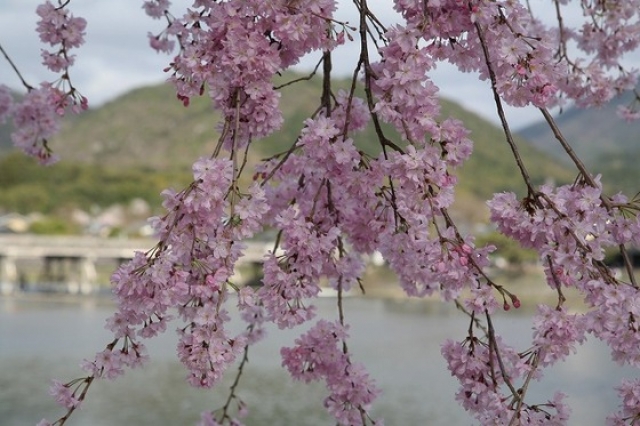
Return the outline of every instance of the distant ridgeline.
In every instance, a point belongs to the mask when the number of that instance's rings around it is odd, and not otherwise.
[[[200,156],[209,155],[215,144],[216,119],[211,116],[208,97],[194,99],[188,109],[175,100],[174,89],[167,84],[135,90],[105,105],[65,121],[61,133],[51,141],[52,149],[65,160],[51,167],[41,168],[18,154],[5,154],[0,159],[0,210],[26,212],[32,211],[51,212],[63,205],[73,205],[85,208],[93,204],[102,206],[125,202],[135,197],[142,198],[157,206],[160,199],[159,194],[164,187],[182,185],[188,182],[192,162]],[[470,138],[475,142],[473,157],[461,168],[456,207],[462,219],[477,221],[485,220],[484,202],[495,192],[512,190],[523,193],[524,187],[501,129],[452,102],[442,100],[442,118],[452,116],[463,120],[471,132]],[[293,144],[306,118],[313,113],[321,92],[320,80],[316,78],[283,88],[281,104],[284,111],[285,127],[267,139],[256,143],[256,150],[250,154],[248,168],[261,159],[286,150]],[[550,180],[561,183],[572,181],[574,177],[559,162],[518,138],[521,151],[536,184]],[[355,138],[359,149],[376,156],[380,150],[375,131],[370,127]],[[7,126],[0,128],[2,140],[1,149],[7,145]],[[280,80],[287,81],[301,76],[287,72]],[[340,80],[335,82],[337,88],[348,88],[348,81]],[[396,133],[386,127],[385,132],[400,144]]]
[[[628,106],[633,100],[632,94],[624,94],[615,99],[611,103],[600,108],[581,109],[573,107],[568,108],[557,116],[557,123],[564,136],[592,172],[603,174],[603,184],[614,183],[616,190],[621,190],[630,198],[640,191],[640,169],[637,165],[640,154],[640,121],[626,122],[616,113],[618,106]],[[542,122],[524,128],[518,133],[537,147],[563,162],[570,162],[569,158],[555,138],[546,123]]]

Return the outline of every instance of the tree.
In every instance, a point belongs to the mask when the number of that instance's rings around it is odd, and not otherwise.
[[[159,243],[117,270],[112,277],[118,308],[108,323],[115,339],[84,366],[88,376],[66,383],[55,382],[51,391],[68,412],[52,424],[62,425],[85,399],[94,380],[118,376],[147,360],[143,341],[165,331],[168,321],[181,323],[177,350],[194,386],[212,388],[235,359],[240,357],[239,376],[252,343],[262,338],[265,321],[286,329],[313,320],[320,279],[325,277],[338,292],[336,321],[319,320],[290,347],[282,349],[283,364],[295,380],[326,382],[325,406],[341,425],[382,424],[367,414],[379,391],[365,369],[350,355],[342,302],[342,292],[361,285],[362,254],[379,251],[396,273],[406,294],[419,298],[436,293],[470,317],[467,331],[444,342],[441,349],[451,372],[461,383],[457,399],[482,424],[566,424],[570,412],[560,392],[546,401],[530,401],[527,392],[531,380],[540,377],[548,367],[566,358],[589,334],[609,344],[614,361],[638,367],[640,363],[640,293],[626,247],[640,244],[639,200],[602,193],[601,178],[590,174],[558,129],[548,109],[569,101],[584,107],[602,105],[618,93],[635,88],[637,73],[622,66],[623,55],[638,48],[640,1],[578,1],[584,19],[572,26],[563,17],[569,0],[550,0],[556,15],[554,25],[538,20],[534,4],[512,0],[396,0],[395,6],[405,23],[387,27],[366,0],[353,0],[361,18],[355,24],[339,20],[332,0],[197,0],[182,16],[169,13],[169,0],[143,1],[147,15],[167,22],[166,30],[149,36],[151,48],[168,53],[178,50],[167,69],[180,101],[187,107],[191,98],[207,93],[223,117],[218,144],[209,158],[200,158],[193,164],[193,182],[182,191],[164,191],[165,215],[152,219]],[[492,324],[493,313],[521,306],[517,294],[485,273],[493,246],[476,247],[473,235],[463,235],[449,213],[456,181],[455,171],[473,152],[464,123],[440,115],[436,86],[428,75],[439,61],[449,61],[465,71],[476,71],[491,88],[506,140],[520,171],[527,195],[497,194],[488,202],[493,224],[506,236],[539,254],[550,290],[558,294],[555,306],[540,305],[533,319],[533,338],[530,347],[521,350],[506,342]],[[87,101],[72,83],[73,48],[82,44],[86,21],[71,14],[69,0],[38,6],[40,38],[54,49],[42,53],[44,65],[61,75],[58,81],[34,87],[23,80],[26,96],[14,104],[6,86],[0,90],[0,117],[12,116],[15,124],[14,144],[46,163],[55,159],[46,139],[57,130],[59,116],[87,108]],[[256,170],[246,170],[245,161],[253,142],[274,132],[282,123],[273,77],[313,50],[324,52],[313,74],[322,69],[323,92],[317,110],[288,150],[261,163]],[[572,185],[534,187],[503,112],[503,104],[537,107],[572,160],[578,176]],[[264,279],[258,290],[234,285],[231,276],[246,240],[267,227],[277,230],[276,244],[264,260]],[[332,48],[351,41],[361,47],[350,90],[334,93],[331,83]],[[640,420],[640,379],[619,384],[620,410],[607,418],[611,425],[637,424]],[[239,424],[244,406],[233,386],[226,406],[202,414],[202,425]],[[382,152],[378,157],[357,149],[351,139],[371,120]],[[230,335],[226,328],[228,303],[237,303],[248,326],[242,334]],[[617,247],[625,261],[625,274],[618,278],[603,261],[606,249]],[[584,298],[586,313],[570,313],[566,307],[565,288],[576,288]],[[620,111],[627,119],[640,115],[632,104]],[[383,130],[382,123],[392,124],[400,136],[395,138]],[[253,174],[253,184],[241,187],[240,175]],[[354,95],[357,80],[364,84],[366,97]]]

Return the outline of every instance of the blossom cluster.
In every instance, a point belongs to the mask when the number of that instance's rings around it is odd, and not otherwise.
[[[536,357],[523,357],[513,348],[503,343],[499,337],[490,338],[488,343],[472,335],[462,342],[447,340],[442,346],[441,352],[446,360],[451,373],[461,383],[456,398],[466,410],[470,411],[482,425],[507,425],[511,424],[532,425],[565,425],[570,413],[570,409],[563,400],[565,395],[557,392],[551,400],[541,404],[530,405],[523,399],[526,394],[526,384],[536,370]],[[514,385],[518,380],[523,384],[517,390]]]
[[[623,379],[622,383],[617,388],[618,393],[622,400],[621,411],[612,415],[607,418],[607,426],[624,426],[624,425],[637,423],[640,418],[640,379]]]
[[[592,277],[583,273],[585,265],[595,268],[603,261],[606,248],[637,241],[638,222],[634,216],[626,217],[621,209],[611,212],[601,200],[602,187],[598,178],[592,184],[580,183],[553,188],[547,185],[540,187],[537,193],[520,200],[512,193],[496,194],[489,204],[491,211],[491,218],[500,231],[520,242],[523,246],[537,250],[542,259],[549,259],[545,264],[554,266],[547,269],[547,274],[550,284],[582,287]],[[624,203],[625,199],[621,194],[615,200]]]
[[[57,160],[46,141],[58,132],[60,127],[59,115],[54,107],[60,98],[59,90],[45,84],[41,88],[29,91],[20,102],[12,105],[11,112],[16,129],[11,136],[14,145],[28,155],[36,158],[43,164],[49,164]]]
[[[637,49],[640,44],[640,36],[638,29],[640,18],[640,2],[632,0],[607,4],[600,2],[585,3],[582,9],[586,18],[581,27],[574,29],[566,28],[558,34],[565,48],[561,50],[564,59],[567,59],[572,71],[566,80],[559,82],[570,98],[575,100],[578,106],[601,105],[620,93],[635,88],[638,76],[637,69],[628,70],[621,61],[624,55]],[[565,46],[573,41],[580,51],[587,54],[586,58],[568,59],[569,53]]]
[[[539,364],[543,367],[548,366],[563,360],[572,353],[576,352],[576,344],[582,344],[585,340],[586,323],[580,319],[578,314],[568,314],[565,308],[562,307],[555,309],[545,305],[539,305],[538,310],[533,322],[534,333],[533,338],[533,343],[538,350]]]
[[[336,138],[344,122],[335,122],[341,119],[342,104],[331,118],[323,116],[306,121],[306,126],[297,143],[301,153],[292,155],[273,175],[278,184],[267,188],[267,198],[271,207],[268,216],[269,224],[281,230],[280,246],[281,252],[272,253],[264,261],[264,286],[258,291],[270,318],[281,327],[291,327],[313,317],[313,308],[304,305],[304,299],[317,296],[321,277],[327,277],[334,288],[347,291],[353,286],[364,267],[362,260],[356,252],[350,252],[345,234],[351,230],[355,233],[368,232],[367,226],[359,221],[371,216],[365,207],[372,201],[365,196],[372,193],[372,188],[365,189],[365,180],[355,170],[359,161],[359,155],[351,139]],[[296,185],[291,179],[291,175],[305,175],[304,184]],[[371,236],[359,234],[358,241],[369,240]],[[359,217],[352,215],[355,210],[363,212],[366,216]],[[351,110],[353,114],[362,114],[356,107]],[[355,193],[359,197],[351,198]]]
[[[177,329],[179,338],[177,346],[178,357],[189,371],[188,382],[197,387],[212,387],[221,377],[224,372],[244,350],[249,338],[255,339],[257,332],[232,335],[225,328],[230,318],[225,303],[237,292],[237,304],[241,310],[253,307],[254,297],[250,288],[239,290],[231,281],[235,263],[242,254],[243,246],[240,240],[250,237],[261,228],[259,220],[265,209],[263,194],[259,187],[253,185],[248,194],[230,194],[233,168],[229,160],[203,158],[193,165],[194,183],[181,192],[169,191],[164,192],[166,215],[151,220],[160,240],[156,248],[147,253],[138,252],[132,261],[122,265],[111,277],[119,309],[107,321],[106,327],[114,334],[114,340],[92,360],[86,360],[83,366],[91,379],[102,378],[112,379],[124,373],[124,369],[142,365],[148,358],[142,339],[147,339],[164,332],[176,315],[183,325]],[[57,386],[56,398],[70,409],[66,395],[69,384]],[[256,321],[251,328],[259,326]]]
[[[49,44],[50,46],[59,49],[56,51],[42,50],[43,65],[55,73],[66,71],[74,62],[75,56],[69,53],[70,49],[80,47],[84,42],[86,23],[86,19],[72,16],[65,7],[61,6],[56,7],[49,0],[37,7],[37,13],[40,18],[36,29],[42,42]]]
[[[68,2],[55,6],[48,0],[37,7],[36,13],[39,17],[36,30],[42,42],[51,46],[54,50],[43,49],[41,53],[44,65],[50,70],[61,75],[56,82],[43,82],[37,88],[30,85],[19,75],[28,92],[19,102],[13,103],[6,88],[0,88],[0,123],[8,116],[12,116],[15,129],[11,136],[14,145],[43,164],[49,164],[57,160],[48,144],[48,139],[58,131],[60,126],[59,120],[69,109],[75,113],[88,109],[88,101],[72,86],[68,70],[74,63],[75,56],[70,53],[71,49],[81,46],[84,42],[86,23],[84,18],[73,16],[67,9]]]
[[[640,336],[635,325],[635,306],[640,295],[636,286],[618,279],[613,274],[603,263],[606,250],[610,248],[640,243],[640,222],[637,216],[627,212],[628,200],[620,194],[611,199],[604,198],[600,183],[597,178],[592,184],[578,183],[553,189],[548,186],[541,187],[538,193],[519,201],[513,193],[497,194],[490,203],[492,220],[504,234],[513,238],[525,246],[537,250],[544,264],[548,283],[551,287],[560,291],[564,287],[574,287],[583,294],[590,311],[587,315],[573,320],[584,322],[591,333],[608,342],[614,352],[614,358],[637,365],[639,357],[637,346]]]
[[[302,56],[311,51],[331,48],[336,42],[330,32],[332,15],[336,7],[335,0],[283,2],[272,2],[231,0],[226,2],[195,2],[192,10],[179,19],[173,19],[161,35],[151,37],[153,47],[158,50],[170,50],[172,46],[170,36],[180,41],[181,54],[176,57],[169,67],[179,97],[187,106],[191,97],[202,95],[206,85],[215,107],[222,111],[225,121],[237,123],[234,132],[228,132],[227,146],[235,145],[235,149],[240,149],[248,143],[250,139],[264,137],[281,126],[282,118],[278,105],[279,93],[273,89],[272,78],[277,72],[297,63]],[[145,10],[151,17],[158,18],[161,9],[170,6],[168,1],[145,2]]]
[[[409,24],[428,43],[426,47],[435,59],[449,61],[465,72],[478,71],[481,79],[490,79],[490,73],[495,72],[496,88],[505,101],[515,106],[534,105],[541,107],[552,106],[557,100],[555,96],[558,90],[557,80],[565,75],[565,64],[561,61],[554,60],[554,36],[550,29],[544,28],[532,15],[526,5],[513,1],[499,1],[495,2],[446,0],[437,2],[429,2],[423,12],[421,3],[407,1],[396,1],[396,10],[400,12]],[[430,22],[426,25],[425,14]]]
[[[352,362],[349,356],[341,347],[342,342],[348,337],[346,328],[337,323],[320,320],[308,331],[295,341],[295,346],[291,348],[285,347],[281,349],[283,364],[295,379],[307,382],[324,380],[330,395],[325,398],[324,405],[340,424],[353,426],[366,424],[366,418],[364,414],[379,392],[374,383],[361,365]]]
[[[465,72],[478,71],[481,79],[490,79],[489,63],[496,76],[496,88],[506,102],[516,106],[533,105],[540,107],[555,106],[563,96],[581,106],[602,105],[624,90],[632,89],[637,78],[637,71],[623,66],[624,55],[636,49],[640,42],[638,28],[640,4],[636,1],[609,3],[603,2],[581,2],[582,22],[574,9],[564,9],[569,2],[556,0],[557,25],[549,24],[549,19],[542,20],[542,13],[528,3],[516,1],[469,1],[445,0],[423,4],[411,1],[397,0],[395,6],[409,24],[422,33],[435,57],[452,63]],[[576,27],[568,25],[562,15],[571,13]],[[574,57],[573,51],[580,52]]]
[[[153,219],[152,223],[161,241],[155,250],[145,255],[140,253],[134,260],[117,271],[112,279],[119,302],[119,310],[108,324],[116,337],[149,338],[165,330],[167,321],[173,317],[169,309],[174,309],[186,326],[179,328],[178,356],[190,372],[189,382],[195,386],[210,387],[218,381],[225,370],[245,348],[247,336],[230,336],[224,326],[230,319],[225,303],[230,293],[236,288],[231,281],[235,263],[242,254],[244,246],[240,241],[251,236],[261,229],[260,217],[265,211],[264,197],[259,187],[253,186],[247,195],[232,193],[233,166],[231,161],[218,159],[202,159],[194,164],[194,183],[182,192],[168,191],[164,192],[166,215]],[[253,305],[250,289],[244,289],[238,303],[241,308]]]
[[[38,6],[36,11],[40,19],[37,24],[37,30],[41,41],[58,50],[55,51],[42,50],[43,64],[52,71],[60,74],[60,78],[49,85],[54,91],[54,95],[49,100],[53,109],[61,116],[69,109],[75,113],[88,109],[88,102],[71,83],[69,69],[74,63],[75,56],[70,53],[71,49],[77,48],[84,44],[84,40],[86,25],[86,20],[81,17],[75,17],[67,9],[68,2],[62,3],[56,7],[48,0]]]
[[[636,324],[639,311],[640,291],[633,281],[627,282],[617,276],[603,263],[606,250],[640,243],[640,222],[638,216],[627,210],[633,206],[621,193],[609,199],[603,195],[598,177],[589,183],[582,181],[556,188],[545,186],[520,201],[511,193],[497,194],[490,203],[492,219],[500,231],[516,240],[524,246],[537,250],[545,267],[548,284],[562,294],[562,288],[575,288],[582,294],[588,311],[580,315],[569,315],[560,304],[555,310],[541,306],[534,322],[534,344],[539,352],[540,364],[544,366],[563,359],[575,350],[575,344],[584,342],[586,331],[606,342],[612,350],[612,358],[621,364],[640,366],[640,331]]]
[[[640,32],[637,28],[639,2],[581,2],[585,26],[570,30],[560,18],[554,28],[537,19],[531,5],[513,0],[396,0],[393,5],[405,22],[386,28],[365,2],[358,3],[360,55],[350,90],[335,92],[326,74],[319,105],[289,149],[257,165],[251,185],[240,179],[253,142],[277,131],[283,120],[273,79],[309,52],[321,51],[327,73],[332,49],[351,37],[349,24],[335,20],[336,0],[195,0],[182,16],[172,14],[170,0],[146,0],[141,6],[149,17],[168,21],[162,32],[149,35],[151,47],[162,53],[180,49],[166,70],[183,105],[206,92],[221,115],[219,141],[211,156],[194,162],[192,184],[180,191],[163,192],[165,215],[150,219],[159,241],[156,247],[120,267],[111,277],[119,309],[106,323],[114,340],[82,366],[90,376],[68,383],[54,382],[51,393],[70,412],[78,407],[93,379],[117,377],[148,359],[143,341],[164,332],[171,325],[177,326],[177,353],[193,386],[211,388],[248,347],[262,337],[266,320],[282,328],[293,328],[315,318],[314,300],[325,282],[338,292],[338,321],[319,320],[282,353],[283,365],[295,380],[324,382],[329,393],[324,405],[340,424],[377,424],[366,414],[379,392],[373,381],[347,350],[348,327],[344,322],[342,294],[361,285],[365,254],[380,252],[409,297],[439,295],[471,316],[465,340],[446,340],[441,349],[452,375],[461,383],[455,398],[482,424],[566,425],[570,411],[561,392],[537,405],[526,399],[529,382],[542,378],[544,368],[566,359],[590,333],[608,344],[617,362],[640,366],[639,291],[632,274],[627,281],[616,276],[604,262],[606,250],[640,244],[638,205],[621,195],[605,197],[600,180],[585,173],[572,185],[534,187],[523,172],[528,194],[523,200],[512,193],[497,194],[489,203],[492,222],[501,233],[538,252],[550,288],[559,295],[557,307],[540,305],[533,321],[532,345],[521,352],[501,339],[490,320],[495,311],[521,305],[517,296],[488,277],[490,246],[477,246],[472,235],[464,235],[449,213],[453,203],[458,170],[472,154],[472,140],[462,121],[441,116],[438,88],[428,75],[443,60],[489,81],[496,97],[516,106],[533,105],[542,109],[560,104],[565,96],[581,105],[600,104],[635,82],[635,74],[619,65],[623,54],[639,46]],[[11,114],[18,127],[13,140],[26,151],[45,160],[51,159],[46,140],[57,130],[59,114],[87,103],[69,83],[67,70],[74,58],[67,51],[82,44],[85,22],[48,1],[38,9],[40,38],[60,50],[42,53],[47,66],[64,74],[60,82],[31,89],[22,102],[14,105],[7,89],[0,85],[0,121]],[[264,258],[262,283],[257,290],[236,285],[232,276],[245,248],[243,242],[267,227],[278,232],[273,248]],[[619,388],[621,412],[610,417],[611,424],[630,424],[640,416],[637,381],[625,381]],[[571,314],[564,304],[563,289],[571,287],[581,292],[588,312]],[[202,425],[242,424],[225,412],[204,412]],[[235,302],[248,327],[241,333],[230,332],[230,304]],[[372,123],[378,150],[363,149],[354,140]],[[571,59],[568,47],[574,46],[586,53],[588,62]],[[373,37],[379,58],[373,60],[367,40]],[[356,95],[356,80],[361,77],[365,96]],[[556,0],[560,12],[568,1]]]
[[[396,149],[371,165],[381,167],[382,174],[389,177],[391,183],[379,190],[384,201],[377,210],[394,212],[385,216],[387,223],[380,226],[377,248],[398,275],[402,286],[410,296],[426,296],[439,290],[447,301],[458,297],[464,288],[471,288],[475,297],[482,293],[487,300],[476,305],[484,307],[494,304],[492,291],[483,289],[488,283],[482,282],[479,271],[488,264],[488,254],[492,251],[492,247],[476,248],[471,237],[463,238],[446,212],[453,202],[453,192],[457,179],[454,172],[471,155],[472,144],[464,125],[456,119],[448,118],[441,120],[437,89],[428,77],[428,72],[434,65],[434,55],[430,48],[420,46],[421,32],[410,22],[404,27],[397,25],[387,33],[389,43],[380,50],[384,59],[371,65],[374,76],[371,80],[372,93],[377,97],[373,112],[386,122],[393,124],[408,145],[405,150]]]

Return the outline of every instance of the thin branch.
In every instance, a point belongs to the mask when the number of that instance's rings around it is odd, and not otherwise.
[[[533,361],[531,365],[531,369],[528,374],[523,385],[519,390],[522,397],[518,399],[514,414],[509,422],[509,426],[516,426],[520,411],[524,402],[524,396],[526,393],[531,380],[535,371],[536,371],[539,361],[539,355],[537,351],[533,355]]]
[[[493,95],[497,110],[507,141],[514,156],[517,165],[528,189],[529,194],[534,193],[535,192],[528,172],[524,164],[512,134],[507,120],[505,114],[501,99],[497,89],[497,78],[492,65],[488,48],[483,32],[479,24],[475,22],[475,27],[481,44],[486,65],[489,73]]]
[[[326,109],[325,110],[325,116],[328,117],[331,115],[331,73],[332,69],[331,52],[329,51],[325,51],[322,58],[323,70],[323,78],[322,87],[321,102],[322,108]]]
[[[235,392],[239,384],[245,366],[248,362],[248,354],[250,345],[248,343],[244,349],[243,357],[238,367],[237,373],[234,379],[234,381],[230,387],[229,394],[225,403],[222,409],[223,411],[223,417],[228,416],[227,412],[232,401],[237,398],[237,397]],[[253,327],[253,325],[250,326],[250,332]]]
[[[469,311],[460,301],[457,297],[454,301],[455,307],[460,311],[469,316],[470,320],[469,334],[472,335],[472,329],[471,324],[475,325],[475,327],[480,329],[485,334],[483,335],[488,336],[488,331],[485,325],[479,319],[475,317],[474,313]]]
[[[312,71],[309,75],[297,78],[293,80],[287,82],[278,86],[274,86],[274,90],[278,90],[298,82],[311,80],[314,77],[318,70],[320,65],[323,61],[324,58],[321,58],[317,63]]]
[[[375,106],[371,86],[371,80],[374,74],[370,64],[368,47],[367,42],[367,30],[368,26],[366,20],[367,14],[369,13],[366,0],[361,0],[360,5],[360,26],[359,30],[360,40],[360,58],[359,62],[364,65],[365,92],[369,109],[377,136],[382,147],[385,158],[387,158],[387,154],[386,147],[389,147],[400,153],[405,153],[402,149],[385,136],[380,123],[377,113],[373,111]]]
[[[497,343],[495,336],[495,330],[492,323],[490,314],[485,311],[485,315],[487,320],[488,330],[489,347],[495,351],[495,355],[498,362],[501,373],[505,383],[509,388],[512,394],[517,401],[522,401],[524,394],[518,392],[513,385],[509,376],[506,371],[500,352],[498,348]],[[491,351],[490,349],[489,357],[491,357]]]
[[[563,136],[554,119],[546,108],[539,108],[546,121],[550,127],[556,139],[558,140],[565,151],[569,156],[581,174],[588,184],[594,187],[597,186],[593,178],[582,161],[578,157],[574,150]]]
[[[29,91],[34,90],[34,87],[29,84],[28,84],[15,64],[9,56],[8,54],[2,46],[0,43],[0,51],[4,57],[16,74],[24,87]]]

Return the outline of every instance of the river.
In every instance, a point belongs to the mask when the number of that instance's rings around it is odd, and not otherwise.
[[[455,310],[437,302],[411,303],[352,297],[345,300],[346,316],[351,325],[350,349],[356,358],[364,363],[383,391],[372,411],[375,416],[384,416],[386,425],[470,425],[474,422],[454,401],[456,384],[446,369],[440,353],[440,343],[447,337],[463,338],[468,321]],[[52,420],[63,414],[48,394],[48,384],[53,377],[64,381],[80,376],[79,362],[104,347],[110,336],[102,325],[114,307],[107,301],[99,298],[0,297],[0,426],[34,425],[44,417]],[[218,407],[226,394],[230,378],[218,388],[206,391],[192,389],[184,383],[185,371],[175,359],[175,335],[171,330],[155,341],[149,342],[150,362],[145,369],[132,371],[117,380],[95,382],[81,410],[75,413],[68,425],[107,426],[184,425],[195,424],[201,411]],[[309,386],[292,382],[280,366],[279,347],[291,344],[301,330],[285,331],[270,328],[268,338],[252,349],[248,366],[242,378],[240,394],[250,407],[247,425],[294,426],[334,425],[322,407],[323,386]],[[573,410],[571,426],[603,425],[606,414],[616,409],[618,403],[613,387],[621,378],[638,372],[620,368],[610,362],[607,348],[591,339],[573,356],[547,373],[542,381],[532,383],[531,395],[543,398],[559,389],[568,394]],[[510,341],[525,344],[531,333],[530,317],[523,314],[496,317],[495,326]],[[322,298],[317,303],[319,316],[334,319],[336,315],[336,299]]]

